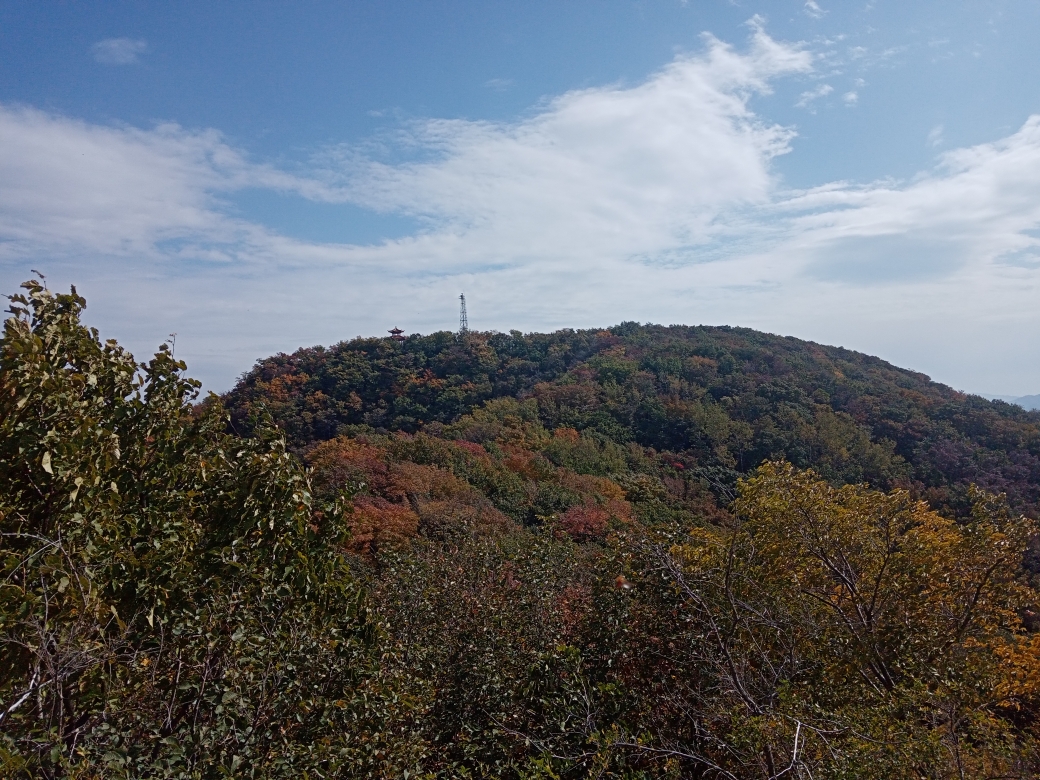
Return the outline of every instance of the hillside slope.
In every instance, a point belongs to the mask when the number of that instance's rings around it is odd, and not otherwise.
[[[511,398],[534,404],[540,421],[549,431],[565,427],[603,441],[649,448],[699,476],[719,495],[727,496],[737,477],[769,459],[785,459],[800,467],[811,467],[835,483],[867,481],[881,487],[904,486],[950,515],[968,511],[967,488],[973,482],[990,491],[1006,493],[1013,507],[1035,517],[1040,511],[1040,413],[962,393],[869,355],[742,328],[624,324],[605,330],[564,330],[549,334],[487,333],[414,335],[401,344],[389,339],[356,339],[327,348],[313,347],[260,360],[224,398],[238,432],[249,433],[249,416],[261,406],[269,410],[298,453],[339,435],[425,432],[439,437],[448,426],[492,399]],[[479,443],[482,434],[470,429],[465,436]]]
[[[1036,778],[1040,772],[1040,604],[1035,549],[1039,523],[1010,511],[1003,499],[955,481],[935,453],[967,451],[978,475],[1005,479],[1030,458],[1036,417],[965,397],[869,358],[747,331],[623,327],[611,332],[416,338],[409,343],[358,342],[269,360],[238,387],[236,437],[221,402],[193,405],[197,387],[166,345],[145,365],[80,322],[83,298],[54,294],[30,280],[0,334],[0,599],[0,777],[252,777],[272,780],[317,777],[649,780],[653,778]],[[963,516],[943,518],[907,492],[831,483],[861,477],[910,485]],[[248,413],[268,403],[294,437],[306,471],[267,422]],[[803,458],[831,478],[772,461],[743,474],[763,455]],[[1025,502],[1035,482],[1027,470],[1015,486]]]

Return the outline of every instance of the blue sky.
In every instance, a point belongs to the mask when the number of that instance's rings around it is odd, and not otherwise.
[[[37,267],[57,289],[74,282],[89,301],[88,320],[144,357],[174,331],[178,353],[211,390],[224,390],[260,356],[401,327],[412,333],[456,327],[458,292],[467,293],[471,327],[497,330],[605,326],[624,320],[742,325],[870,352],[970,392],[1021,395],[1040,391],[1040,78],[1040,4],[1033,2],[655,2],[61,3],[7,1],[0,6],[0,288],[9,293]]]

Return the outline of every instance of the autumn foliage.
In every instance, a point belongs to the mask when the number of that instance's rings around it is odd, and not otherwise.
[[[1032,778],[1040,771],[1040,601],[1036,588],[1036,415],[966,397],[864,356],[745,331],[640,327],[535,336],[438,334],[408,341],[366,340],[264,360],[229,397],[194,405],[196,388],[166,348],[145,366],[80,324],[81,297],[54,295],[34,281],[14,303],[0,350],[0,773],[16,778],[405,777],[428,778],[864,778]]]

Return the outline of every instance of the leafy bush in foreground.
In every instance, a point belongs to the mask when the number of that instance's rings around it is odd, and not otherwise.
[[[356,774],[397,776],[408,766],[394,766],[384,730],[402,708],[384,690],[372,653],[376,628],[337,547],[345,529],[336,507],[315,512],[304,471],[271,430],[249,441],[228,437],[219,411],[196,417],[190,405],[197,387],[165,346],[146,366],[78,322],[84,301],[75,294],[55,295],[32,281],[14,301],[0,347],[0,664],[0,773],[14,777],[290,777]],[[393,749],[408,764],[408,738],[394,734]]]

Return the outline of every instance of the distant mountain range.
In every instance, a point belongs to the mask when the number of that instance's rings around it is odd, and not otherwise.
[[[1010,396],[988,396],[994,400],[1001,400],[1009,403],[1016,404],[1027,410],[1036,410],[1040,409],[1040,393],[1034,395],[1030,395],[1018,397]]]

